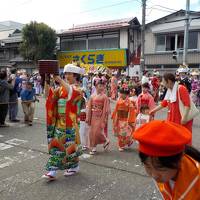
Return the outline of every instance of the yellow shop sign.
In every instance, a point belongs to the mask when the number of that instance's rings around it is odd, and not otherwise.
[[[114,49],[110,50],[101,50],[81,51],[62,51],[58,53],[58,58],[60,66],[60,67],[64,67],[67,64],[72,62],[73,61],[78,61],[83,65],[96,65],[110,67],[122,67],[127,66],[127,60],[126,49]]]

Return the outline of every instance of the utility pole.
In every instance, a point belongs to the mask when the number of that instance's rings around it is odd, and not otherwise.
[[[145,67],[145,58],[144,54],[145,46],[145,26],[146,10],[146,0],[142,0],[142,20],[141,35],[141,52],[140,65],[141,71],[143,71]]]
[[[190,15],[190,0],[186,0],[186,4],[185,19],[185,24],[184,39],[184,44],[183,59],[183,65],[187,65],[188,64],[187,61],[188,43],[189,27],[190,23],[189,19]]]

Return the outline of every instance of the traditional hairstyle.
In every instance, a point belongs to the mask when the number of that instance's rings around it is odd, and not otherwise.
[[[105,84],[104,80],[100,78],[98,78],[94,80],[94,86],[96,86],[100,84],[103,85]]]
[[[143,83],[142,86],[143,88],[147,88],[150,89],[149,83],[145,82],[147,83]]]

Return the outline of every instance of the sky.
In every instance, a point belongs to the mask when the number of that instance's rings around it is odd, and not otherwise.
[[[142,9],[141,4],[141,0],[0,0],[0,7],[1,8],[0,15],[0,21],[5,21],[9,20],[18,22],[26,24],[32,21],[43,22],[58,31],[67,29],[73,27],[73,25],[117,19],[133,17],[137,17],[141,23]],[[181,9],[185,9],[186,5],[186,0],[147,0],[146,23],[154,20],[174,12]],[[200,0],[190,0],[190,9],[196,11],[200,11]]]

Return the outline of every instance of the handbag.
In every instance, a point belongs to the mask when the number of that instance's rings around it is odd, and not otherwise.
[[[190,97],[190,109],[186,117],[186,120],[187,122],[191,120],[197,116],[200,112],[199,111],[191,99]],[[186,108],[182,102],[180,98],[179,89],[178,87],[178,92],[179,104],[179,108],[181,116],[181,117],[185,116],[186,110]]]

